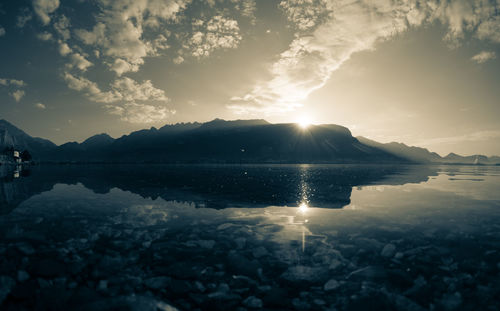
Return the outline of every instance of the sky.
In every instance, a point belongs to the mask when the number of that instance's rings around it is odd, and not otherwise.
[[[462,0],[448,1],[426,0],[205,0],[66,0],[0,0],[0,116],[32,135],[49,139],[59,144],[69,141],[81,141],[94,134],[105,133],[118,137],[136,130],[181,122],[205,122],[215,118],[232,119],[265,119],[272,123],[295,122],[306,119],[315,124],[332,123],[347,126],[355,136],[361,135],[381,142],[395,141],[427,148],[442,155],[450,153],[500,155],[500,0]]]

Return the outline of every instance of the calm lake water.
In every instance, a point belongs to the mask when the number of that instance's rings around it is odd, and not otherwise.
[[[500,167],[473,166],[307,165],[163,166],[158,165],[94,166],[38,166],[23,170],[0,169],[0,310],[219,310],[223,309],[330,310],[500,310]]]

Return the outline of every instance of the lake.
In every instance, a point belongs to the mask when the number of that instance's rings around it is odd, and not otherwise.
[[[0,308],[7,310],[218,310],[222,309],[331,310],[498,310],[500,293],[500,166],[345,165],[55,165],[16,169],[0,167]]]

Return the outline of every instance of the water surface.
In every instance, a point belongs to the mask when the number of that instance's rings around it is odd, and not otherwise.
[[[19,170],[0,168],[0,301],[5,309],[72,309],[91,310],[126,309],[139,310],[263,308],[267,309],[328,310],[410,310],[497,309],[500,290],[500,167],[472,166],[260,165],[159,166],[153,165],[95,166],[45,166]]]

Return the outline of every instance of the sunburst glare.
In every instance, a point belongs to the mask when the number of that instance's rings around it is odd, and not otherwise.
[[[304,129],[308,128],[311,124],[311,119],[307,116],[302,116],[296,121],[297,125],[303,129]]]

